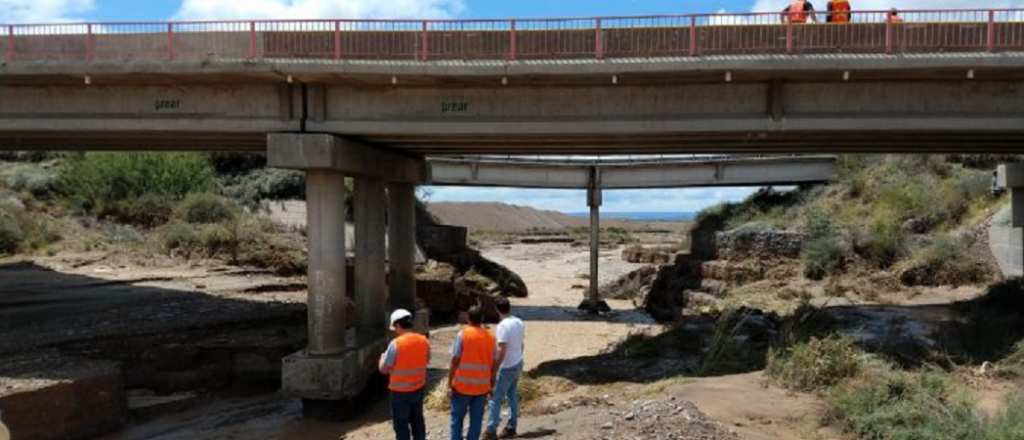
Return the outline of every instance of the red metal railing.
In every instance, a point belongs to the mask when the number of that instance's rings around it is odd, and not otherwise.
[[[807,23],[793,23],[789,14],[773,13],[712,14],[554,19],[488,20],[312,20],[0,25],[0,53],[6,62],[57,60],[91,62],[129,61],[264,60],[283,59],[310,60],[528,60],[669,57],[752,54],[821,54],[854,53],[896,54],[907,53],[1024,51],[1024,9],[928,10],[899,11],[900,22],[890,20],[893,11],[853,11],[850,24],[825,24],[826,12],[813,13]]]

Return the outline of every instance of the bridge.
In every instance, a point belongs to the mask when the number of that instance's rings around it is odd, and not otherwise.
[[[522,20],[324,20],[0,25],[0,148],[72,150],[229,150],[266,152],[272,166],[304,170],[307,175],[309,258],[309,348],[284,360],[284,391],[311,402],[351,399],[364,387],[383,345],[386,311],[392,307],[412,307],[415,296],[413,270],[415,184],[427,183],[587,188],[595,255],[602,189],[794,183],[827,180],[833,172],[831,158],[814,155],[850,152],[1021,152],[1024,129],[1024,9],[901,11],[902,23],[889,22],[889,11],[854,11],[852,24],[794,24],[778,13],[722,14]],[[353,177],[356,229],[356,314],[348,317],[345,308],[344,178]],[[670,155],[646,161],[605,162],[497,159],[496,155]],[[699,154],[699,160],[681,161],[677,154]],[[780,157],[717,157],[726,153]],[[591,295],[596,295],[596,276],[592,276]]]

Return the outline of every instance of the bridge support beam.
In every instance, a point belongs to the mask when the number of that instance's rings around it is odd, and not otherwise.
[[[377,358],[387,345],[388,288],[386,278],[385,248],[387,199],[385,190],[388,182],[398,182],[397,207],[392,215],[401,221],[392,227],[404,227],[411,222],[413,232],[395,231],[392,253],[411,277],[415,254],[414,209],[413,183],[423,178],[424,168],[422,161],[325,134],[270,134],[268,138],[268,165],[275,167],[305,170],[307,177],[307,199],[309,251],[308,286],[309,341],[307,349],[283,359],[282,391],[285,395],[302,398],[307,414],[332,418],[344,417],[375,374]],[[349,316],[352,303],[346,291],[346,249],[345,245],[346,203],[345,177],[354,179],[353,211],[356,229],[355,249],[354,312]]]
[[[1024,164],[1006,164],[998,166],[997,175],[997,185],[1010,191],[1011,199],[1011,222],[1010,226],[991,225],[989,233],[990,247],[1003,275],[1008,277],[1024,275]]]
[[[384,181],[372,178],[354,178],[354,213],[356,237],[355,250],[355,289],[356,311],[358,318],[357,339],[360,344],[370,343],[387,333],[388,293],[385,270],[385,237],[386,233],[385,220],[386,201]]]
[[[390,305],[391,309],[403,308],[412,312],[415,308],[416,289],[415,278],[416,215],[415,185],[410,183],[393,183],[388,185],[388,242]]]
[[[590,167],[589,171],[587,195],[587,203],[590,209],[590,261],[589,288],[587,297],[578,308],[592,314],[597,314],[610,311],[608,304],[600,298],[599,285],[600,218],[600,207],[602,203],[602,196],[600,168],[596,167]]]

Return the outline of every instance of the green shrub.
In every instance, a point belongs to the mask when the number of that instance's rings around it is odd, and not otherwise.
[[[176,217],[183,221],[194,224],[209,224],[229,221],[235,219],[237,208],[228,200],[219,196],[207,193],[195,193],[187,196],[178,206],[175,213]]]
[[[828,275],[834,275],[840,273],[843,269],[846,256],[849,250],[841,238],[833,236],[822,236],[804,243],[801,253],[801,258],[804,270],[804,274],[807,278],[819,280]]]
[[[984,264],[963,250],[964,246],[948,236],[940,235],[927,247],[918,252],[901,274],[901,282],[908,286],[923,285],[933,286],[944,285],[960,285],[980,282],[985,279],[987,273]]]
[[[35,164],[25,164],[13,168],[5,172],[3,177],[6,184],[10,189],[17,191],[27,192],[40,199],[44,199],[49,198],[52,194],[57,181],[57,174],[51,170]]]
[[[262,200],[280,200],[301,199],[305,198],[305,175],[302,171],[274,169],[256,169],[244,174],[234,174],[225,176],[222,180],[225,195],[237,201],[245,207],[256,208]]]
[[[1024,440],[1024,397],[1019,395],[1011,394],[1006,400],[1006,406],[1004,410],[1000,415],[989,421],[986,425],[984,435],[980,438],[983,440]]]
[[[147,228],[152,228],[166,224],[170,219],[174,210],[174,201],[162,196],[150,195],[144,195],[137,198],[104,204],[98,210],[97,215],[101,218],[111,219],[117,222]]]
[[[872,224],[869,230],[869,236],[864,255],[878,266],[883,268],[891,266],[906,253],[902,225],[899,218],[891,215],[881,214]]]
[[[24,238],[24,234],[19,224],[11,214],[0,211],[0,255],[11,254],[16,253],[21,247]]]
[[[167,226],[162,235],[162,239],[165,250],[169,252],[177,251],[183,254],[188,259],[198,247],[200,242],[197,236],[197,233],[194,226],[188,224],[183,222],[173,222]]]
[[[983,432],[982,420],[976,413],[972,402],[950,379],[940,373],[928,371],[921,372],[884,371],[872,376],[864,375],[833,389],[827,399],[829,408],[826,420],[837,427],[862,439],[877,440],[974,440],[980,438]]]
[[[87,153],[69,156],[62,166],[57,187],[73,206],[87,212],[97,212],[103,206],[145,196],[160,196],[174,200],[180,200],[190,193],[205,192],[213,189],[215,183],[213,169],[202,155],[189,153]]]
[[[863,353],[852,338],[834,335],[823,339],[812,337],[809,341],[782,348],[774,348],[769,351],[767,362],[766,375],[775,383],[788,389],[807,392],[820,391],[833,386],[848,378],[853,377],[861,371],[863,364]]]
[[[227,226],[220,224],[206,224],[199,230],[198,239],[207,256],[212,257],[228,254],[233,262],[237,254],[238,242],[236,234]]]

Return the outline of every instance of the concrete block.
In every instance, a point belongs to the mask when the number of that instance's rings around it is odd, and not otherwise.
[[[425,225],[418,225],[417,229],[418,241],[427,257],[442,255],[455,255],[467,250],[467,228],[463,227],[435,225],[431,226]]]
[[[124,424],[127,414],[127,401],[123,389],[123,382],[119,366],[113,362],[68,357],[55,354],[44,353],[23,357],[7,358],[0,362],[0,409],[13,438],[19,440],[73,440],[86,439],[115,430]]]
[[[1007,164],[999,165],[997,169],[997,184],[1002,187],[1007,188],[1024,187],[1024,163],[1015,163],[1013,164]]]
[[[282,367],[282,393],[287,396],[306,399],[342,401],[353,399],[364,390],[377,369],[377,362],[387,346],[387,339],[381,339],[365,346],[347,351],[339,355],[323,356],[313,355],[305,351],[299,352],[285,358]]]

